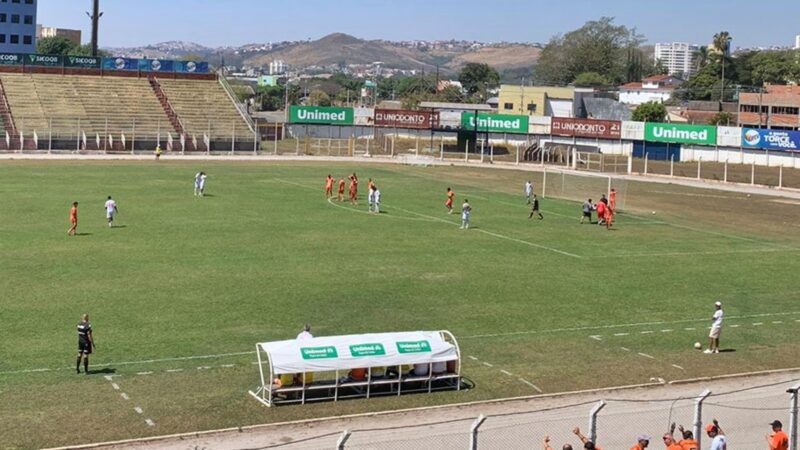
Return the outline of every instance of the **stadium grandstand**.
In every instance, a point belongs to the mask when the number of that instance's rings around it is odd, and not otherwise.
[[[157,144],[175,151],[203,151],[241,149],[253,149],[254,132],[247,117],[240,112],[223,82],[206,79],[163,79],[153,74],[118,76],[109,75],[33,73],[0,73],[0,119],[6,135],[0,142],[0,150],[60,149],[64,150],[119,151],[152,150]]]

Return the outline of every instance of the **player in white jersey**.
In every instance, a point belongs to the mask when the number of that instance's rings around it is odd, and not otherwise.
[[[381,192],[375,185],[373,193],[374,209],[374,213],[379,214],[380,214]]]
[[[375,186],[371,183],[371,178],[368,190],[368,211],[372,213],[375,206],[375,194],[376,190]]]
[[[467,199],[465,199],[462,208],[462,214],[461,229],[469,229],[469,222],[472,208]]]
[[[719,353],[719,341],[724,314],[722,308],[722,303],[718,300],[715,304],[715,312],[713,312],[711,329],[709,335],[710,344],[708,349],[706,349],[704,353]]]
[[[104,206],[106,210],[106,215],[108,223],[108,226],[110,229],[113,225],[114,214],[118,212],[117,203],[113,200],[111,196],[108,196]]]
[[[199,188],[200,194],[198,195],[203,196],[204,196],[204,192],[207,176],[204,172],[201,172],[200,183]]]
[[[525,183],[524,188],[524,193],[528,204],[530,204],[532,200],[532,196],[534,191],[533,183],[530,180]]]
[[[196,196],[200,195],[201,191],[201,178],[204,174],[205,173],[201,171],[197,173],[196,174],[194,180],[194,195]]]

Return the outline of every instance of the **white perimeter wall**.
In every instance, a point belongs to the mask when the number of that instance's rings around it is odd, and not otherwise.
[[[800,168],[800,155],[796,155],[795,153],[745,149],[734,147],[715,147],[693,146],[683,145],[681,149],[681,161],[688,162],[702,161],[707,162],[718,162],[723,163],[727,160],[731,164],[755,164],[761,166]]]

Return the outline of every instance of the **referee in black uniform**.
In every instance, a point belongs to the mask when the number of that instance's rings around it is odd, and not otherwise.
[[[83,360],[84,366],[84,373],[88,374],[89,355],[94,351],[94,344],[91,325],[88,314],[83,314],[81,320],[77,326],[78,338],[78,353],[76,365],[76,372],[80,375],[80,368],[81,360]]]

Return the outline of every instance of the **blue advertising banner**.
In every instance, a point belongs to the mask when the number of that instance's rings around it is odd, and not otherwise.
[[[103,58],[102,66],[103,70],[120,70],[137,71],[139,70],[138,59],[117,57],[116,58],[112,57],[113,58]]]
[[[800,132],[795,131],[745,128],[742,131],[742,147],[747,148],[751,148],[786,151],[800,151]]]
[[[174,65],[175,72],[182,73],[209,73],[209,66],[208,62],[181,61],[175,61],[175,67]]]
[[[174,72],[174,65],[175,61],[171,60],[145,59],[138,59],[138,70],[145,72]]]

